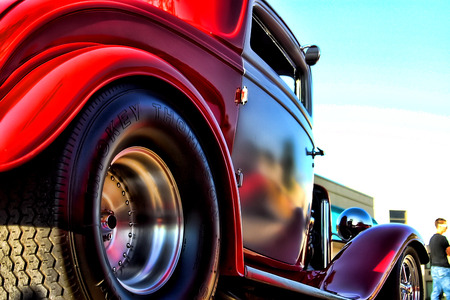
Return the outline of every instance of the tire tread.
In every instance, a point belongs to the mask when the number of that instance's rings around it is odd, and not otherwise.
[[[67,260],[67,235],[65,231],[58,228],[57,214],[54,210],[54,192],[51,178],[47,172],[50,168],[37,159],[16,170],[0,174],[0,299],[78,299],[79,294],[75,289],[73,271],[65,265],[64,261]]]

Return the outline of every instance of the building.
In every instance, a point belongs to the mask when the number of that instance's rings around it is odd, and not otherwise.
[[[345,208],[355,207],[359,207],[365,210],[374,218],[374,198],[363,193],[350,188],[335,182],[319,175],[315,174],[314,183],[323,186],[328,192],[330,199],[331,205],[335,207],[338,211],[340,208],[342,212]]]
[[[407,212],[404,210],[389,210],[389,217],[390,223],[396,223],[407,224]]]
[[[337,233],[336,225],[339,214],[347,208],[354,207],[358,207],[363,209],[369,213],[376,225],[377,223],[374,214],[374,198],[365,194],[328,179],[316,174],[314,178],[315,183],[327,189],[330,199],[332,214],[332,234],[333,232],[332,253],[333,257],[342,247],[345,243],[340,242]],[[428,264],[422,268],[422,273],[424,276],[425,299],[430,299],[430,295],[432,290],[432,279],[430,273],[430,264]],[[407,211],[403,210],[389,210],[389,223],[398,223],[407,224]]]
[[[337,220],[341,212],[350,207],[358,207],[364,209],[372,218],[375,225],[377,223],[374,218],[374,198],[365,194],[328,179],[319,175],[315,174],[314,183],[324,187],[328,192],[330,200],[332,216],[332,238],[333,242],[332,257],[341,249],[344,244],[340,240],[337,234],[336,223],[337,225]]]

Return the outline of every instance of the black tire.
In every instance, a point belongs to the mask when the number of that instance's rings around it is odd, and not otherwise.
[[[205,154],[193,131],[179,112],[175,103],[163,96],[135,86],[126,84],[109,88],[98,94],[82,112],[60,144],[56,168],[50,172],[54,181],[54,196],[50,198],[50,221],[57,223],[44,226],[57,233],[58,239],[49,238],[51,248],[61,252],[53,266],[44,267],[62,274],[60,278],[66,282],[61,293],[65,298],[72,298],[173,299],[207,299],[213,295],[217,281],[217,270],[219,258],[219,216],[217,200],[213,179]],[[2,230],[10,230],[8,226],[0,226]],[[11,223],[12,218],[8,217],[6,223]]]
[[[54,213],[55,203],[53,190],[54,184],[51,180],[48,160],[43,159],[48,155],[40,155],[36,160],[13,171],[5,173],[0,173],[0,299],[56,299],[64,294],[66,299],[80,299],[81,295],[75,277],[74,268],[66,269],[65,265],[66,259],[70,254],[67,244],[67,233],[57,227]]]
[[[424,293],[421,268],[420,265],[420,261],[416,250],[412,247],[408,246],[403,253],[395,265],[377,298],[380,300],[384,299],[401,300],[424,300]]]

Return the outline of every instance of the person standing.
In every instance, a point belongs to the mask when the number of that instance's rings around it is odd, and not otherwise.
[[[431,269],[431,274],[433,281],[433,290],[431,296],[431,300],[436,300],[440,299],[440,295],[444,292],[448,298],[450,295],[450,265],[447,258],[447,255],[450,255],[450,247],[449,243],[447,239],[443,234],[447,229],[447,220],[440,218],[435,220],[435,225],[437,230],[435,234],[431,237],[429,244],[430,251]]]

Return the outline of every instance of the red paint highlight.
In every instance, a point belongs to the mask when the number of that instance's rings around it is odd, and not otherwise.
[[[386,271],[392,262],[395,255],[395,251],[391,250],[380,262],[374,269],[373,271],[376,272],[382,273]]]

